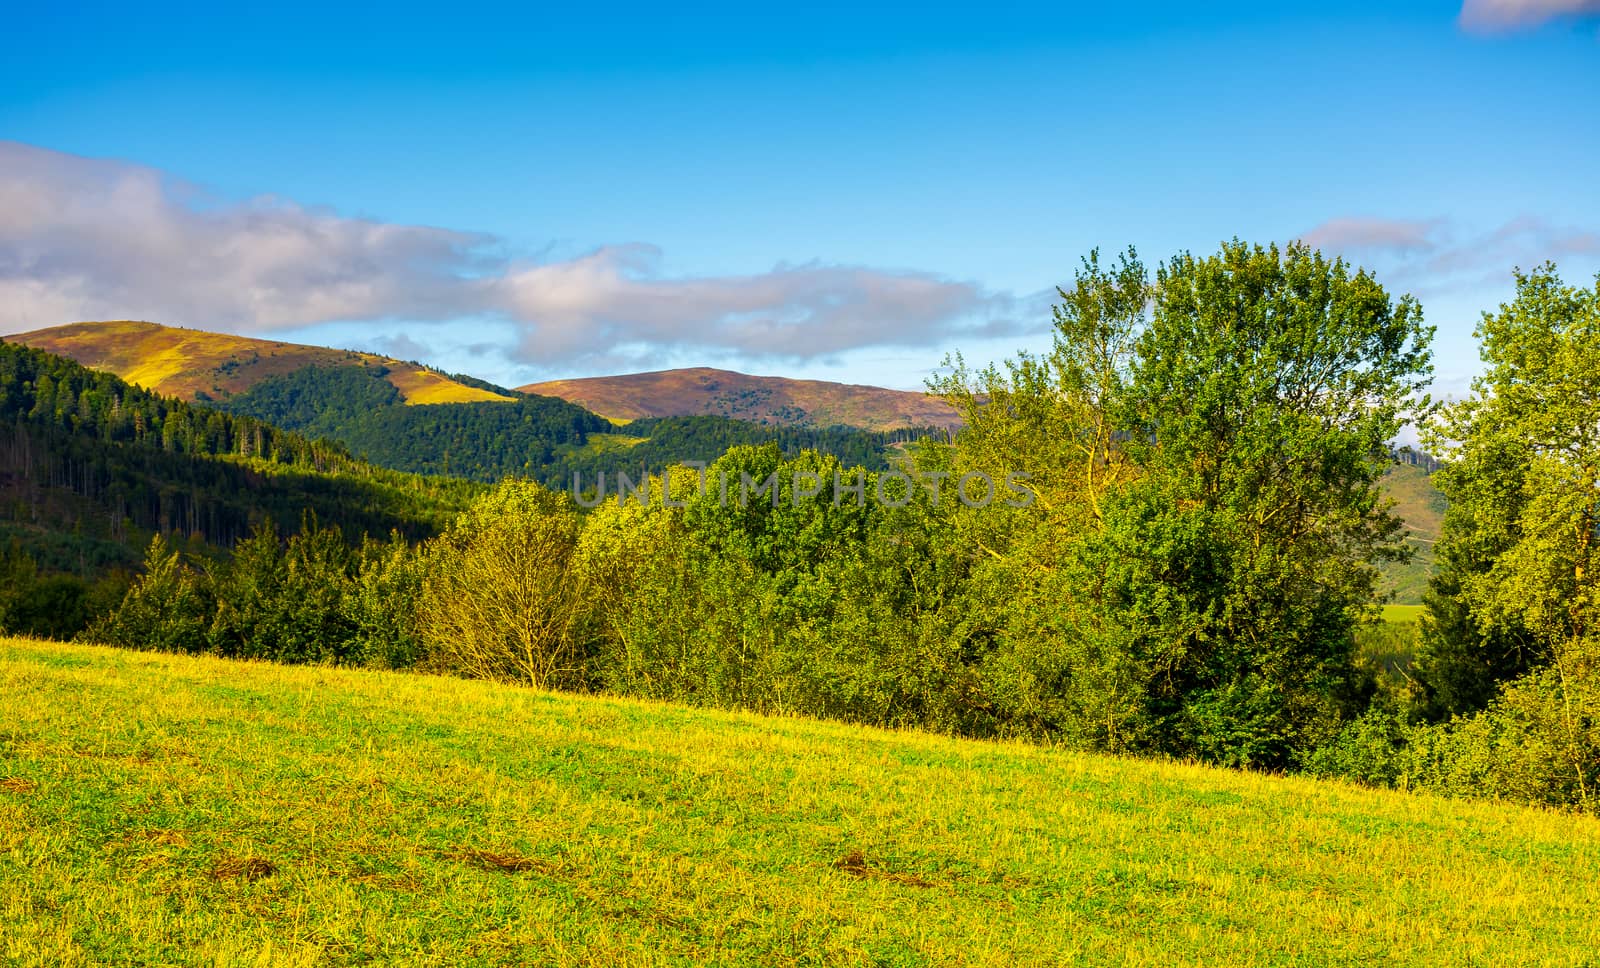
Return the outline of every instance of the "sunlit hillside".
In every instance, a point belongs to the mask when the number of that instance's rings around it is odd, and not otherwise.
[[[0,736],[0,960],[17,964],[817,964],[1418,965],[1591,964],[1600,944],[1600,822],[1571,815],[1171,763],[1121,760],[1032,747],[532,690],[416,675],[260,664],[0,639],[0,679],[9,712]]]
[[[286,374],[310,365],[386,368],[385,378],[398,389],[408,405],[510,400],[506,396],[455,381],[424,367],[372,354],[258,339],[131,321],[77,323],[11,336],[5,339],[68,357],[90,368],[106,370],[142,387],[187,401],[225,398],[245,391],[267,377]]]
[[[1441,532],[1447,501],[1422,467],[1401,464],[1393,467],[1382,479],[1383,494],[1395,503],[1391,511],[1404,522],[1404,537],[1414,556],[1408,563],[1384,563],[1384,591],[1394,591],[1397,603],[1413,605],[1421,603],[1434,562],[1434,545]]]

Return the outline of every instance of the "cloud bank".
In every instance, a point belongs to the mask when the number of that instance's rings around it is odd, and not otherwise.
[[[1325,251],[1342,255],[1359,264],[1385,270],[1384,277],[1397,283],[1420,286],[1419,292],[1466,291],[1507,283],[1512,267],[1530,268],[1547,260],[1559,263],[1570,256],[1590,262],[1600,257],[1600,233],[1564,226],[1538,216],[1522,215],[1488,231],[1470,230],[1447,218],[1403,219],[1348,217],[1331,219],[1300,235],[1300,240]]]
[[[1480,33],[1500,33],[1534,28],[1550,21],[1600,15],[1600,0],[1465,0],[1459,16],[1459,22],[1464,29]]]
[[[958,337],[1016,334],[1014,298],[926,273],[810,263],[747,275],[682,277],[666,274],[660,249],[637,243],[605,247],[562,261],[520,262],[507,256],[503,242],[487,234],[350,217],[268,196],[239,203],[218,199],[153,169],[123,162],[90,159],[0,140],[0,332],[13,332],[83,319],[136,318],[201,328],[260,333],[325,323],[405,320],[425,322],[491,317],[514,324],[517,345],[506,348],[517,360],[545,365],[611,356],[622,346],[643,354],[669,347],[804,361],[867,346],[926,347]]]
[[[1403,252],[1426,251],[1435,247],[1434,233],[1444,224],[1442,219],[1405,220],[1364,217],[1344,217],[1329,220],[1301,236],[1301,240],[1316,248],[1334,251],[1384,249]]]
[[[609,345],[697,342],[716,347],[733,347],[755,355],[796,358],[827,355],[864,345],[928,345],[950,335],[954,321],[969,321],[961,328],[972,335],[999,335],[1012,330],[1009,323],[992,315],[1012,302],[983,292],[971,284],[945,281],[931,275],[816,264],[781,266],[759,275],[669,279],[660,273],[661,251],[650,245],[609,246],[570,261],[515,269],[505,277],[502,287],[506,306],[516,318],[540,321],[526,332],[522,351],[532,358],[568,355],[597,340]]]

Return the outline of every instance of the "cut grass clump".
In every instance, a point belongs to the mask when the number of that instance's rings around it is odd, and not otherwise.
[[[278,872],[277,866],[263,858],[252,856],[235,857],[230,856],[220,859],[211,869],[212,876],[218,880],[241,879],[252,882],[274,875]]]

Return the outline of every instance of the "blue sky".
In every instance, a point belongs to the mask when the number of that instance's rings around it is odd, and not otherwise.
[[[1461,3],[1234,4],[1221,11],[1190,4],[919,7],[666,10],[615,5],[593,14],[539,8],[278,6],[268,12],[71,5],[13,11],[0,50],[0,333],[111,315],[382,350],[505,382],[695,364],[914,388],[949,349],[983,361],[1047,341],[1048,295],[1089,248],[1137,245],[1148,262],[1233,237],[1264,241],[1304,237],[1374,268],[1393,290],[1417,293],[1437,326],[1440,386],[1455,389],[1477,366],[1470,333],[1478,312],[1508,297],[1511,267],[1553,257],[1575,283],[1600,269],[1600,21],[1593,0],[1472,0]]]

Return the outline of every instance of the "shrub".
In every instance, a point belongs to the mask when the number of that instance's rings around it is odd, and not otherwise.
[[[136,649],[170,652],[198,652],[206,650],[209,619],[215,605],[210,590],[200,576],[185,564],[178,553],[163,536],[157,535],[152,540],[145,557],[143,573],[129,588],[118,607],[89,627],[82,636],[89,641]]]
[[[471,677],[523,682],[542,688],[577,685],[584,680],[584,657],[579,646],[580,590],[569,572],[581,525],[569,500],[530,481],[508,480],[474,503],[446,533],[426,547],[418,618],[431,668]]]

